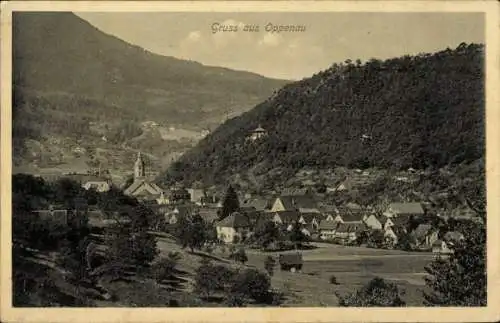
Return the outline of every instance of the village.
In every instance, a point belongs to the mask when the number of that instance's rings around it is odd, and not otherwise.
[[[302,181],[301,187],[284,189],[271,196],[263,196],[253,195],[247,192],[237,192],[231,187],[225,192],[218,191],[213,187],[207,189],[183,187],[179,184],[169,188],[161,187],[154,182],[142,155],[139,151],[133,167],[133,179],[120,188],[125,194],[140,201],[154,212],[158,219],[153,230],[172,233],[181,218],[199,215],[207,225],[212,226],[216,230],[218,244],[238,245],[243,243],[256,249],[256,231],[271,224],[282,233],[272,238],[268,245],[260,245],[263,249],[281,251],[300,255],[292,257],[302,263],[299,248],[316,243],[326,243],[347,246],[364,246],[381,249],[398,249],[408,251],[431,252],[437,255],[446,255],[453,252],[453,246],[465,238],[462,232],[444,231],[440,225],[441,221],[450,218],[457,220],[464,219],[479,221],[472,210],[466,208],[444,215],[429,212],[429,203],[424,201],[390,202],[384,208],[374,205],[360,205],[349,200],[340,205],[325,202],[323,193],[334,194],[347,191],[355,184],[362,185],[371,175],[366,171],[355,170],[357,176],[324,188],[322,193],[318,193],[310,179]],[[102,193],[110,190],[114,186],[105,171],[83,174],[66,174],[65,178],[78,182],[84,189]],[[112,222],[115,215],[107,213],[95,206],[87,205],[89,224],[99,227]],[[35,210],[39,216],[65,219],[70,211],[54,205],[47,210]],[[223,215],[224,201],[232,190],[238,201],[229,214]],[[266,132],[260,125],[248,136],[247,140],[254,142],[266,137]],[[295,231],[300,235],[300,244],[286,244],[281,241]],[[398,175],[394,180],[405,181],[412,181],[406,176]],[[412,169],[407,172],[410,176],[417,171]]]

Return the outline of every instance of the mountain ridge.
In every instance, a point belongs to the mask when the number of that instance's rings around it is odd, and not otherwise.
[[[50,137],[60,140],[70,138],[72,142],[57,152],[47,153],[46,159],[54,159],[57,165],[60,153],[66,161],[71,147],[80,146],[80,141],[89,148],[93,146],[116,150],[100,139],[113,137],[115,146],[127,146],[128,141],[140,135],[140,122],[153,120],[165,127],[173,127],[198,132],[214,128],[229,115],[236,115],[248,110],[266,98],[289,81],[270,79],[254,73],[234,71],[230,69],[207,66],[200,63],[156,54],[101,31],[86,21],[69,12],[46,13],[20,12],[13,14],[13,128],[15,148],[15,164],[30,164],[36,159],[24,144],[25,139],[40,141],[47,149]],[[183,152],[199,139],[197,135],[181,147],[159,140],[153,145],[146,145],[147,152],[155,154],[160,161],[166,155]],[[110,167],[124,168],[125,154],[119,153],[121,160]],[[134,140],[134,149],[144,148]]]
[[[484,156],[484,54],[483,45],[462,43],[455,49],[447,49],[432,54],[426,53],[413,56],[408,55],[382,61],[373,59],[363,64],[359,60],[333,64],[330,68],[301,81],[285,85],[278,93],[249,111],[226,122],[187,153],[159,179],[165,182],[180,181],[190,182],[199,181],[211,183],[223,181],[236,174],[246,174],[247,170],[257,168],[260,175],[279,169],[282,177],[290,176],[303,167],[327,168],[341,166],[352,168],[365,168],[374,167],[404,169],[409,167],[420,168],[437,168],[452,164],[474,161]],[[249,145],[246,139],[251,131],[259,125],[268,130],[268,138]]]

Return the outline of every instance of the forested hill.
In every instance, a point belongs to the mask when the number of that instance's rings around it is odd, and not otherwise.
[[[289,81],[271,79],[252,73],[232,70],[225,68],[205,66],[199,63],[155,54],[102,32],[84,20],[70,12],[16,12],[13,16],[13,119],[14,164],[37,173],[42,170],[52,171],[87,171],[88,165],[99,163],[114,170],[127,171],[131,169],[130,159],[140,150],[150,155],[155,162],[156,171],[174,157],[193,146],[207,130],[214,129],[230,115],[234,116],[249,110]],[[154,121],[158,127],[144,126]]]
[[[286,86],[275,95],[248,112],[223,124],[214,132],[181,158],[162,178],[166,182],[174,180],[220,182],[232,174],[242,174],[251,169],[253,174],[263,174],[272,169],[284,170],[289,174],[303,167],[324,167],[346,166],[352,168],[380,167],[385,168],[415,168],[436,167],[475,160],[484,155],[484,45],[462,43],[455,49],[448,49],[432,54],[420,54],[416,56],[404,56],[383,61],[374,59],[364,63],[357,60],[336,64],[312,77]],[[270,134],[267,138],[253,143],[245,142],[245,137],[260,124]]]

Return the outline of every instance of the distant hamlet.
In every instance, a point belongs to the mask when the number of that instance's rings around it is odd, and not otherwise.
[[[440,51],[364,62],[355,58],[336,63],[298,82],[268,79],[252,73],[239,72],[156,55],[104,34],[70,13],[26,14],[14,17],[13,144],[15,170],[12,179],[12,209],[13,307],[320,307],[486,306],[486,214],[484,100],[484,45],[463,43]],[[213,23],[211,32],[305,32],[307,26],[289,25],[233,26]],[[86,43],[82,47],[75,35],[83,35]]]

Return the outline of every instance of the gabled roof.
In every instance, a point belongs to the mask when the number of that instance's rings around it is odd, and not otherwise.
[[[336,228],[338,224],[336,222],[323,220],[319,224],[319,230],[332,230],[336,229]]]
[[[394,213],[399,214],[424,214],[424,211],[420,202],[409,202],[407,203],[390,203],[389,207]]]
[[[424,238],[425,236],[433,231],[432,229],[433,229],[432,225],[428,224],[420,224],[412,233],[412,234],[415,238],[420,239]]]
[[[128,195],[134,194],[141,185],[149,185],[155,192],[153,193],[159,195],[160,193],[164,191],[156,184],[155,183],[144,180],[137,180],[139,181],[134,181],[129,187],[125,189],[124,193]]]
[[[295,210],[300,208],[307,209],[313,209],[317,208],[317,206],[315,202],[311,197],[304,195],[292,195],[290,196],[282,196],[278,198],[282,201],[282,203],[286,210]]]
[[[222,227],[226,227],[237,228],[246,227],[250,226],[250,224],[247,216],[237,212],[233,213],[222,220],[216,223],[216,226]]]
[[[317,213],[301,213],[302,218],[303,218],[307,225],[313,221],[314,218],[318,223],[324,218],[321,214]]]
[[[354,232],[358,233],[367,229],[366,225],[363,223],[339,223],[336,229],[337,232],[345,233],[349,233]]]
[[[342,214],[344,215],[340,215],[344,223],[357,223],[357,222],[361,223],[363,220],[363,215],[361,214]]]
[[[260,198],[257,198],[253,199],[248,199],[244,201],[243,202],[241,206],[242,207],[252,207],[259,211],[268,208],[269,202],[269,201]]]
[[[218,218],[218,216],[217,209],[209,208],[201,208],[199,211],[199,213],[203,220],[208,223],[212,223],[216,221]]]
[[[272,213],[278,215],[283,223],[292,223],[298,221],[300,218],[300,213],[296,211],[291,210],[289,211],[282,211],[274,212]]]
[[[390,219],[394,225],[395,226],[406,226],[408,223],[410,219],[411,218],[407,215],[401,215],[399,216],[390,218]]]

